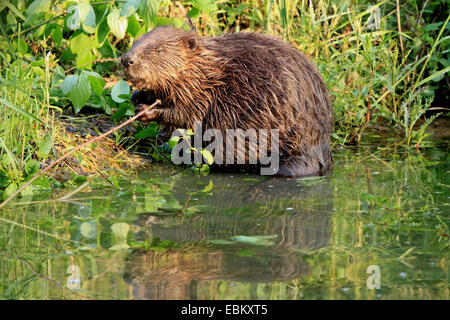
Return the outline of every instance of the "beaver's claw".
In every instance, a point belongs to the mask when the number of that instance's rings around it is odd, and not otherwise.
[[[140,120],[144,122],[148,122],[155,121],[159,120],[160,116],[159,110],[155,109],[150,109],[140,117]],[[137,113],[141,112],[148,106],[144,104],[139,104],[136,111],[137,111]]]

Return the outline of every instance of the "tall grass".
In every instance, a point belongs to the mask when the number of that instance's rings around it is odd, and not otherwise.
[[[2,66],[0,74],[0,187],[7,187],[7,193],[14,192],[26,175],[37,170],[39,163],[34,159],[45,160],[51,151],[55,133],[52,129],[54,125],[54,120],[50,113],[49,97],[50,77],[49,61],[50,55],[46,54],[43,59],[32,61],[22,58],[21,52],[9,51],[0,53],[0,62]],[[7,42],[11,48],[19,47],[23,39],[18,38],[15,43]]]
[[[448,72],[450,67],[444,68],[424,78],[424,72],[436,48],[448,44],[448,36],[443,38],[450,16],[443,23],[430,51],[422,57],[413,57],[413,49],[409,48],[406,52],[402,52],[398,37],[411,38],[406,34],[402,33],[397,29],[389,28],[387,21],[394,12],[386,10],[387,0],[381,1],[374,5],[364,4],[365,1],[354,1],[352,6],[350,1],[342,0],[333,1],[327,0],[312,1],[308,0],[293,1],[275,0],[265,0],[264,5],[267,14],[265,28],[266,33],[283,36],[314,59],[326,81],[332,95],[336,125],[333,135],[335,142],[343,144],[359,142],[367,128],[384,126],[390,128],[397,126],[403,128],[405,145],[418,144],[423,140],[426,127],[432,120],[427,121],[424,126],[417,130],[413,128],[419,118],[423,116],[430,104],[430,99],[421,99],[427,95],[427,84],[432,80]]]

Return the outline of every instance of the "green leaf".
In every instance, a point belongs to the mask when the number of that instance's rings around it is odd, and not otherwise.
[[[119,97],[119,95],[126,94],[130,94],[130,88],[128,84],[124,81],[123,80],[119,80],[113,87],[111,92],[111,96],[114,101],[118,103],[124,102],[125,100]]]
[[[128,18],[134,14],[138,9],[140,5],[141,1],[142,0],[128,0],[125,4],[121,12],[121,16]]]
[[[88,77],[84,72],[79,77],[75,85],[72,84],[72,89],[68,92],[67,96],[73,104],[75,114],[78,113],[85,104],[89,99],[91,92],[91,86]],[[63,89],[64,87],[64,81],[63,83]],[[64,88],[63,91],[64,93]]]
[[[95,31],[95,13],[91,5],[87,3],[81,2],[74,5],[69,6],[67,10],[68,14],[70,15],[67,19],[67,27],[72,30],[78,29],[82,22],[88,29],[84,31],[91,33]]]
[[[61,88],[64,95],[66,95],[74,89],[78,81],[79,77],[78,75],[68,75],[64,80],[62,84],[62,88]]]
[[[178,136],[174,136],[169,139],[169,144],[170,148],[171,148],[175,147],[178,143],[180,139],[180,137]]]
[[[140,30],[141,30],[141,26],[140,26],[138,21],[134,15],[128,18],[128,26],[127,31],[133,38],[137,38],[138,35]]]
[[[38,146],[38,150],[37,154],[39,158],[43,159],[47,158],[53,146],[54,142],[52,135],[48,134],[47,135],[44,140],[39,143]]]
[[[2,196],[4,200],[11,196],[13,194],[18,190],[18,185],[16,183],[12,183],[6,187]]]
[[[3,0],[1,1],[0,2],[0,7],[3,5],[9,8],[11,12],[12,12],[23,20],[27,22],[29,22],[29,21],[14,5],[7,0]]]
[[[13,49],[19,53],[24,54],[26,54],[28,51],[29,47],[27,43],[23,39],[19,39],[17,42],[15,41],[11,44]]]
[[[52,37],[55,42],[58,46],[61,45],[63,37],[62,30],[63,29],[59,26],[55,24],[51,32]]]
[[[159,127],[156,122],[152,122],[146,129],[140,131],[136,134],[135,135],[136,138],[143,138],[152,137],[156,137],[159,133],[160,132]]]
[[[76,64],[80,66],[93,61],[97,58],[92,54],[92,50],[97,47],[98,44],[96,40],[90,37],[81,31],[74,34],[70,41],[69,47],[71,52],[77,55],[76,60]]]
[[[125,35],[125,33],[127,29],[128,21],[126,17],[121,16],[119,11],[115,8],[108,14],[107,21],[112,33],[119,39],[123,39]]]
[[[208,12],[209,13],[218,10],[216,2],[213,0],[193,0],[191,1],[193,5],[193,6],[197,8],[202,11]]]
[[[103,17],[99,24],[97,26],[95,37],[96,41],[97,39],[98,46],[102,46],[108,35],[110,31],[107,20],[107,17]]]
[[[450,71],[450,65],[449,67],[442,69],[434,73],[426,78],[422,80],[416,84],[416,87],[419,87],[434,79],[435,78],[440,76]]]
[[[120,108],[111,116],[111,120],[115,121],[119,120],[126,115],[126,114],[128,110],[128,106],[126,104],[122,104],[118,107]]]
[[[48,178],[44,176],[42,176],[35,179],[32,184],[35,190],[36,189],[50,189],[51,187],[51,186],[50,182]]]
[[[28,161],[27,161],[25,165],[25,172],[29,175],[31,175],[37,172],[40,168],[40,163],[37,161],[33,159],[32,159]]]
[[[87,4],[88,8],[88,13],[86,17],[81,21],[82,23],[82,27],[84,31],[90,34],[94,33],[96,30],[96,26],[97,26],[96,22],[96,18],[95,13],[91,5]]]
[[[9,183],[9,179],[1,170],[0,172],[0,188],[5,188]]]
[[[204,149],[200,151],[203,156],[207,162],[209,166],[210,165],[213,163],[214,159],[213,155],[208,151],[208,150]]]
[[[20,193],[21,196],[24,197],[31,196],[33,195],[32,186],[33,185],[29,185],[23,189]],[[20,185],[21,188],[25,183],[26,182],[22,183]]]
[[[142,0],[141,5],[139,9],[139,14],[142,19],[143,19],[148,30],[156,26],[157,19],[157,15],[159,8],[159,0]]]
[[[27,16],[30,17],[37,14],[44,13],[48,12],[50,8],[51,2],[50,0],[34,0],[27,9]]]
[[[98,73],[90,71],[87,71],[86,74],[87,75],[91,85],[92,90],[94,91],[97,96],[101,97],[103,92],[103,89],[106,83],[104,80]]]
[[[431,31],[435,31],[439,29],[443,23],[443,21],[440,22],[435,23],[431,23],[427,24],[423,27],[423,31],[427,32]]]
[[[10,108],[24,115],[29,118],[44,124],[44,122],[35,116],[24,109],[20,107],[18,107],[12,104],[8,101],[1,98],[0,99],[0,103],[5,105]]]
[[[201,190],[202,193],[206,193],[209,192],[213,189],[214,185],[211,179],[209,183],[203,190]]]

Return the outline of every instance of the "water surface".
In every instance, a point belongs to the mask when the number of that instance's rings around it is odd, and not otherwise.
[[[0,212],[0,297],[7,299],[449,299],[449,258],[450,162],[449,143],[445,141],[434,148],[419,152],[375,146],[342,149],[334,153],[334,171],[327,177],[304,179],[288,179],[239,174],[201,174],[175,167],[156,166],[119,182],[120,189],[104,186],[84,190],[65,200],[56,200],[76,188],[58,190],[51,194],[44,192],[30,199],[21,199]],[[369,289],[367,283],[369,266],[377,266],[380,272],[381,289]]]

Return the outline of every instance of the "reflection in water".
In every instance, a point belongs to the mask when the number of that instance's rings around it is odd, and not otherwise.
[[[328,181],[319,181],[308,186],[300,184],[295,180],[272,178],[262,181],[237,180],[225,175],[216,175],[213,184],[222,190],[216,192],[216,196],[207,196],[200,203],[208,207],[203,214],[183,219],[172,215],[150,214],[142,215],[138,223],[148,228],[141,228],[137,238],[157,238],[162,241],[169,240],[185,244],[224,241],[228,239],[255,241],[257,245],[250,245],[244,242],[224,245],[204,245],[181,250],[172,250],[168,252],[146,251],[134,251],[127,260],[125,275],[125,280],[133,285],[134,297],[142,299],[197,299],[199,282],[218,279],[245,282],[264,283],[297,279],[308,272],[308,268],[302,261],[302,250],[314,250],[329,245],[330,214],[333,208],[331,191]],[[181,183],[175,187],[174,194],[181,204],[190,201],[194,192],[200,191]],[[211,177],[199,177],[198,183],[206,185]],[[233,187],[226,187],[232,183]]]
[[[19,200],[0,212],[0,298],[21,299],[266,299],[449,299],[448,269],[450,185],[450,154],[445,142],[443,148],[424,149],[421,153],[375,147],[336,152],[333,174],[325,178],[297,179],[272,178],[239,174],[202,174],[176,168],[156,167],[119,182],[120,188],[111,188],[107,182],[101,187],[83,190],[66,201],[56,200],[77,187],[56,190],[56,194],[43,193]],[[369,289],[367,285],[369,265],[380,269],[381,289]]]

